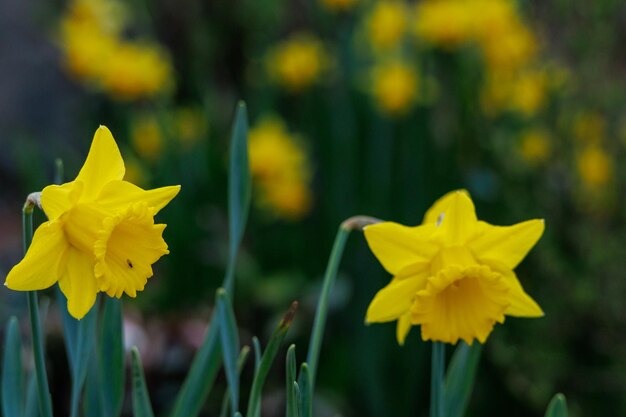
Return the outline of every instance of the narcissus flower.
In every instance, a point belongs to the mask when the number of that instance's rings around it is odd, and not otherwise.
[[[25,291],[42,290],[57,282],[68,301],[68,309],[71,315],[80,320],[93,306],[98,292],[105,292],[110,296],[120,297],[124,293],[135,298],[137,291],[143,290],[148,278],[152,276],[152,264],[169,251],[161,235],[166,225],[154,223],[154,215],[179,193],[180,186],[172,186],[149,190],[144,190],[124,180],[125,166],[117,146],[109,130],[102,125],[96,132],[86,161],[75,180],[65,184],[48,186],[41,192],[41,205],[48,218],[35,232],[32,243],[23,260],[9,272],[5,284],[9,289]]]
[[[422,226],[410,227],[391,222],[385,222],[365,227],[364,232],[370,248],[386,270],[394,276],[390,283],[376,294],[367,311],[367,323],[397,321],[397,340],[402,345],[412,325],[421,325],[421,339],[454,343],[461,339],[470,344],[475,340],[484,343],[496,323],[504,323],[505,315],[521,317],[539,317],[544,314],[535,301],[525,293],[513,269],[519,264],[543,233],[544,220],[530,220],[511,226],[496,226],[477,220],[472,200],[466,191],[455,191],[444,196],[427,211]]]

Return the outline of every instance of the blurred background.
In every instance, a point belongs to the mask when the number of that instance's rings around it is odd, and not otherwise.
[[[517,271],[525,288],[547,313],[541,320],[510,319],[495,330],[486,345],[468,415],[541,416],[554,392],[566,393],[572,416],[626,414],[626,278],[624,274],[626,171],[620,164],[626,153],[626,3],[619,0],[417,0],[71,0],[0,1],[0,273],[2,277],[21,257],[20,210],[26,195],[52,182],[55,157],[64,160],[66,180],[75,178],[99,123],[110,127],[126,160],[127,179],[146,188],[182,184],[181,194],[159,215],[171,253],[160,261],[146,290],[135,300],[125,299],[127,343],[140,346],[155,409],[165,412],[176,394],[193,354],[202,340],[225,265],[227,240],[226,195],[228,141],[236,100],[246,100],[250,116],[250,158],[253,181],[253,204],[237,276],[235,308],[244,344],[257,334],[263,342],[293,299],[302,303],[288,340],[297,344],[298,360],[304,359],[321,279],[338,224],[351,215],[362,213],[415,226],[434,200],[451,189],[468,188],[482,220],[505,225],[536,217],[546,218],[546,234]],[[365,326],[363,320],[369,300],[390,278],[369,251],[360,233],[350,238],[333,299],[319,370],[317,409],[318,416],[427,416],[430,351],[415,328],[402,348],[395,341],[393,324]],[[53,304],[47,317],[49,354],[56,413],[64,416],[69,387],[59,319]],[[262,409],[267,417],[282,415],[284,374],[281,358],[273,370]],[[25,313],[23,294],[0,292],[0,319]],[[217,384],[203,415],[216,415],[225,383]],[[242,383],[250,385],[250,366]]]

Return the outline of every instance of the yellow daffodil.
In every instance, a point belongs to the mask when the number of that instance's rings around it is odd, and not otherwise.
[[[384,113],[388,115],[395,116],[401,115],[409,111],[415,103],[418,87],[417,70],[409,65],[401,61],[393,61],[375,67],[372,71],[372,81],[371,86],[372,94],[379,109]]]
[[[267,67],[270,77],[278,84],[293,93],[298,93],[306,89],[318,81],[322,73],[328,66],[328,55],[319,39],[309,34],[300,33],[294,35],[288,39],[277,45],[271,50],[267,56]]]
[[[364,232],[370,248],[386,270],[394,276],[391,282],[376,294],[368,309],[366,319],[367,323],[397,321],[397,340],[402,345],[412,325],[421,325],[421,339],[454,343],[461,339],[470,344],[475,340],[485,342],[496,322],[504,323],[505,315],[523,317],[539,317],[544,314],[535,301],[525,293],[513,269],[519,264],[543,233],[544,220],[530,220],[511,226],[496,226],[477,220],[473,203],[466,191],[454,191],[441,198],[427,211],[422,226],[410,227],[391,222],[385,222],[365,227]]]
[[[406,32],[407,26],[408,11],[405,3],[401,1],[392,0],[388,1],[382,1],[376,3],[366,19],[368,37],[372,47],[376,50],[388,49],[397,46]]]
[[[120,297],[124,293],[135,298],[137,291],[143,290],[148,278],[152,276],[152,264],[169,252],[161,235],[166,225],[154,223],[154,215],[172,200],[180,190],[178,185],[149,190],[144,190],[124,180],[125,166],[116,143],[108,129],[102,125],[96,132],[86,161],[75,180],[65,184],[48,186],[41,192],[41,205],[48,219],[35,232],[32,243],[23,260],[12,269],[7,276],[5,285],[12,290],[29,291],[45,289],[57,282],[68,301],[68,309],[71,315],[80,320],[93,306],[98,292],[105,292],[110,296]]]
[[[283,121],[275,117],[265,117],[249,131],[249,149],[250,169],[253,180],[259,191],[257,203],[277,215],[288,220],[298,220],[308,213],[311,207],[312,196],[310,183],[312,174],[308,156],[296,137],[290,133]]]
[[[613,163],[607,152],[600,145],[591,145],[586,147],[577,157],[577,166],[579,175],[584,185],[591,189],[603,186],[607,184],[611,180],[613,171]]]
[[[551,147],[551,142],[549,134],[545,130],[539,129],[532,129],[522,133],[520,140],[520,152],[525,161],[531,164],[539,164],[545,162],[550,155]]]
[[[159,159],[164,149],[164,138],[161,132],[161,128],[158,121],[154,116],[148,115],[142,115],[134,121],[131,131],[131,142],[138,155],[144,159],[153,162]]]

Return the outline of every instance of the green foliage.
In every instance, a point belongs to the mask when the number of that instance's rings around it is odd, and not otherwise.
[[[131,351],[131,361],[133,396],[133,409],[134,417],[154,417],[147,388],[146,386],[144,372],[139,353],[137,348],[133,347]]]
[[[465,342],[460,341],[452,357],[447,371],[445,383],[445,415],[448,417],[460,417],[464,416],[471,395],[480,357],[482,346],[479,342],[475,342],[469,347]]]
[[[568,417],[568,413],[566,401],[564,394],[559,393],[554,396],[550,402],[546,411],[545,417]]]
[[[232,305],[226,292],[222,287],[217,292],[216,297],[217,315],[218,325],[220,329],[220,336],[225,369],[228,385],[230,395],[231,407],[234,412],[238,411],[239,405],[239,372],[238,367],[239,341],[237,325],[235,319]]]
[[[1,381],[2,387],[1,393],[2,415],[5,417],[23,417],[26,395],[25,390],[24,373],[21,349],[22,347],[19,332],[18,322],[15,317],[11,317],[6,327],[3,364],[2,369]]]

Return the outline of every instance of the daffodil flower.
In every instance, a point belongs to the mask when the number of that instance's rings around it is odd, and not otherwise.
[[[153,275],[152,264],[170,251],[161,235],[166,225],[154,223],[154,215],[172,200],[180,190],[180,185],[144,190],[124,180],[125,168],[123,159],[110,131],[102,125],[96,132],[86,161],[75,180],[64,184],[47,186],[41,193],[41,205],[48,219],[35,232],[32,243],[23,260],[9,272],[5,284],[10,289],[24,291],[43,290],[57,282],[68,301],[68,312],[77,319],[81,318],[93,307],[98,292],[105,292],[110,296],[120,297],[124,293],[135,298],[137,291],[143,290],[148,278]]]
[[[544,313],[537,304],[523,289],[513,269],[518,265],[543,234],[544,220],[530,220],[511,226],[496,226],[477,220],[472,200],[465,191],[455,191],[444,196],[427,211],[422,225],[410,228],[390,221],[367,226],[364,230],[368,245],[386,270],[394,276],[391,282],[376,294],[367,311],[366,323],[397,321],[397,340],[402,345],[412,325],[421,325],[421,339],[453,343],[461,339],[470,344],[476,339],[484,344],[496,322],[503,323],[506,315],[521,317],[540,317]]]

